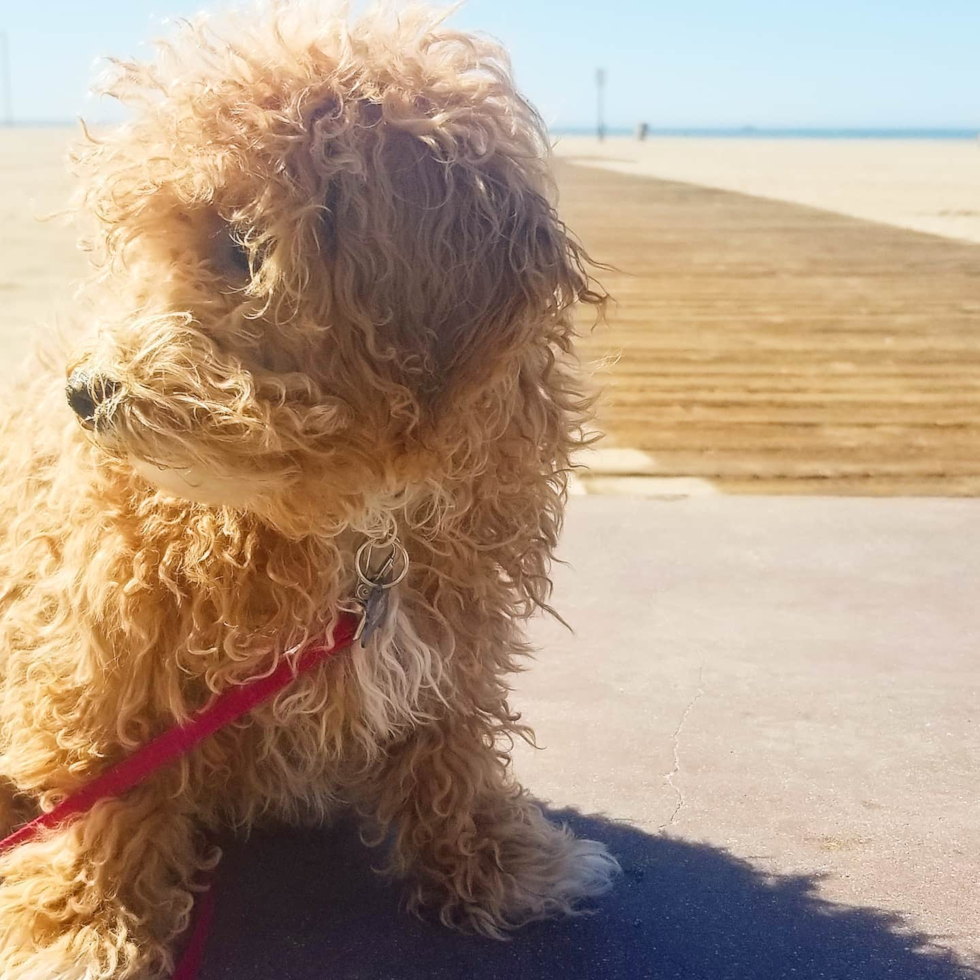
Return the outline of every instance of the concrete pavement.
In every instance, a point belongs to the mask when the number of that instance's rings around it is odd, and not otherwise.
[[[589,918],[533,925],[506,945],[461,937],[398,913],[397,892],[369,871],[377,856],[357,843],[354,827],[261,837],[227,855],[205,978],[460,978],[724,980],[950,980],[980,976],[980,658],[980,502],[932,499],[713,498],[663,501],[578,497],[571,504],[554,600],[577,633],[543,620],[534,630],[542,652],[538,663],[520,679],[514,701],[537,730],[543,751],[518,748],[516,767],[521,780],[582,833],[606,841],[624,864],[624,878]]]

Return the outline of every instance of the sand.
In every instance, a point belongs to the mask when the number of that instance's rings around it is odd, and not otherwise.
[[[923,232],[980,242],[980,143],[966,140],[838,140],[824,139],[654,138],[641,142],[625,137],[607,139],[602,144],[590,137],[558,137],[555,152],[570,161],[624,173],[690,183],[810,206]]]
[[[638,475],[625,490],[661,496],[664,480],[682,479],[683,496],[691,486],[738,493],[979,495],[980,473],[980,246],[769,199],[561,162],[559,169],[563,214],[595,256],[623,270],[603,275],[618,301],[607,326],[585,336],[582,350],[589,361],[604,361],[595,378],[604,388],[597,424],[608,433],[607,445],[634,451],[613,456],[616,475]],[[85,268],[71,231],[57,222],[39,224],[35,217],[62,205],[71,186],[62,161],[71,130],[0,130],[0,303],[0,347],[8,378],[42,330],[72,317],[72,282]],[[700,161],[699,180],[726,179],[734,185],[749,180],[738,159],[748,141],[725,141],[727,155],[707,154],[708,140],[674,145],[674,164]],[[924,145],[917,185],[924,196],[943,152],[962,162],[946,170],[965,173],[970,144]],[[909,208],[912,161],[903,144],[889,144],[908,180],[875,191],[897,216]],[[610,141],[601,151],[638,158],[659,146]],[[964,184],[955,211],[976,208],[975,185]],[[623,491],[624,484],[609,479],[591,484],[594,491]],[[842,187],[857,188],[859,177],[842,173]],[[845,148],[830,147],[844,171]]]
[[[67,145],[75,130],[56,127],[35,129],[0,129],[0,220],[3,230],[0,246],[0,336],[3,358],[2,371],[10,372],[28,353],[41,328],[57,326],[71,311],[74,281],[84,273],[84,259],[75,246],[75,235],[62,220],[37,220],[64,208],[72,186],[66,167]]]

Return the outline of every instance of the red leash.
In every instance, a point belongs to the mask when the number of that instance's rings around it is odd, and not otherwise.
[[[334,633],[332,646],[315,646],[304,650],[294,665],[284,659],[272,673],[226,690],[185,724],[176,726],[164,732],[72,794],[50,811],[42,814],[0,841],[0,854],[39,835],[42,830],[61,826],[74,817],[85,813],[101,800],[119,796],[141,783],[160,768],[186,754],[207,737],[242,717],[286,687],[296,677],[310,670],[330,656],[348,647],[354,640],[361,618],[353,613],[342,613]]]
[[[349,647],[358,635],[362,617],[352,613],[342,613],[333,634],[331,646],[315,646],[304,650],[294,664],[284,660],[268,675],[251,679],[222,693],[186,723],[165,731],[65,799],[50,811],[43,813],[0,841],[0,854],[37,837],[43,830],[56,828],[85,813],[101,800],[118,797],[141,783],[158,770],[186,754],[206,738],[242,717],[274,696],[300,675],[309,671],[333,655]],[[173,977],[188,980],[194,976],[202,954],[213,902],[206,892],[182,961]]]
[[[213,885],[200,896],[195,914],[193,924],[181,956],[172,975],[171,980],[197,980],[208,938],[215,905]]]

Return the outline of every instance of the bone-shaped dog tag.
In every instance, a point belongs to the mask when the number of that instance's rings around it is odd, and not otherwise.
[[[369,589],[366,598],[362,600],[363,614],[358,638],[362,646],[367,645],[373,632],[386,621],[389,605],[388,590],[379,584]]]

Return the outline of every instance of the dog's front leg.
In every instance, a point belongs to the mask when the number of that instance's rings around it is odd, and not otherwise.
[[[172,943],[188,922],[193,899],[190,887],[206,859],[190,818],[177,801],[147,785],[121,799],[102,802],[73,823],[0,856],[0,975],[5,980],[147,980],[170,975]]]
[[[382,826],[396,826],[390,866],[395,874],[415,877],[410,896],[411,907],[435,906],[444,924],[494,937],[529,920],[574,912],[580,900],[606,891],[619,866],[600,843],[576,839],[568,829],[550,824],[509,774],[509,756],[496,744],[490,724],[478,716],[456,717],[422,728],[389,752],[370,788],[371,805]]]

